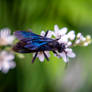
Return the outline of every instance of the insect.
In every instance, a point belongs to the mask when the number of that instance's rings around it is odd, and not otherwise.
[[[65,44],[63,43],[60,44],[58,41],[60,39],[54,39],[48,38],[46,37],[49,31],[46,32],[44,36],[38,35],[30,31],[26,32],[27,31],[18,31],[14,32],[14,34],[19,40],[18,44],[17,42],[16,45],[13,46],[13,50],[16,52],[21,53],[32,53],[36,52],[35,55],[32,60],[32,64],[34,62],[37,56],[38,52],[43,52],[44,55],[47,60],[49,61],[49,59],[44,51],[51,51],[58,56],[58,52],[57,54],[56,50],[59,52],[63,52],[65,48]]]

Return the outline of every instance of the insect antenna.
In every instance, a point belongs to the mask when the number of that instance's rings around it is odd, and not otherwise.
[[[36,52],[35,55],[32,60],[32,62],[33,64],[37,56],[38,52]]]
[[[57,38],[57,39],[54,40],[56,41],[61,40],[59,39],[61,38]]]
[[[43,53],[44,55],[47,60],[48,62],[49,60],[49,59],[45,52],[43,50]]]
[[[46,37],[49,31],[46,31],[45,35],[43,36]]]

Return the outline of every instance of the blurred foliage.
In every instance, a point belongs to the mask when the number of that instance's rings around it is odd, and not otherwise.
[[[53,30],[54,24],[58,24],[60,28],[65,26],[69,28],[69,29],[76,30],[76,34],[77,32],[81,32],[84,34],[92,34],[92,0],[0,0],[0,28],[3,28],[7,27],[12,29],[12,32],[18,30],[26,30],[31,28],[34,32],[40,34],[41,30],[45,30],[45,31],[49,29]],[[75,90],[71,91],[69,90],[73,88],[71,88],[67,91],[62,87],[62,82],[66,75],[69,69],[73,69],[73,66],[76,65],[76,62],[80,62],[78,64],[84,66],[82,67],[83,71],[82,72],[85,77],[84,82],[79,89],[78,87],[76,92],[92,92],[92,72],[91,74],[92,67],[91,69],[92,61],[92,46],[90,45],[91,46],[80,48],[81,47],[74,48],[74,49],[77,54],[77,58],[70,62],[68,67],[66,70],[64,69],[65,65],[65,63],[61,60],[57,58],[52,55],[50,58],[50,62],[45,61],[44,63],[39,62],[38,58],[34,64],[30,63],[32,58],[31,54],[27,54],[25,55],[25,59],[20,59],[16,57],[15,62],[16,60],[17,65],[15,69],[11,70],[10,70],[8,74],[2,74],[0,71],[0,92],[48,92],[75,92]],[[72,74],[73,75],[75,71],[75,69]],[[75,79],[75,83],[77,83]],[[67,89],[67,85],[65,88]],[[81,75],[76,75],[79,76]]]

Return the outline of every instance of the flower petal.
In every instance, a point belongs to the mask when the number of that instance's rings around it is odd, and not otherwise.
[[[68,41],[68,37],[69,36],[65,35],[61,37],[60,40],[57,41],[60,43],[67,43]]]
[[[38,55],[37,56],[42,63],[44,60],[44,54],[42,52],[38,52]]]
[[[67,34],[69,39],[72,40],[76,39],[75,38],[75,32],[73,30],[71,31]]]
[[[45,32],[43,31],[41,31],[41,36],[44,36],[45,34]]]
[[[65,53],[66,52],[62,52],[61,54],[60,52],[60,56],[63,58],[64,62],[68,62],[69,60]]]
[[[5,61],[2,66],[2,72],[7,73],[8,72],[10,67],[8,62],[6,61]]]
[[[10,35],[10,29],[6,28],[2,29],[1,28],[0,36],[1,34],[1,38],[5,38]]]
[[[5,59],[6,60],[12,60],[16,57],[12,54],[6,53],[8,54]]]
[[[60,28],[59,32],[61,36],[66,34],[68,29],[65,27],[61,29]]]
[[[77,38],[80,38],[82,34],[80,33],[78,33],[77,36]]]
[[[50,58],[50,54],[49,51],[45,51],[45,52],[48,58],[49,56]]]
[[[12,69],[16,67],[16,63],[14,61],[10,61],[9,64],[9,65],[11,68]]]
[[[56,33],[57,33],[59,29],[58,25],[54,25],[54,29]]]
[[[67,48],[65,51],[67,52],[67,56],[71,58],[75,58],[76,57],[75,53],[73,53],[71,48]]]
[[[0,35],[1,44],[0,45],[5,45],[12,44],[12,43],[15,38],[15,37],[9,34],[11,33],[10,29],[6,28],[2,29],[1,28]]]
[[[66,45],[66,47],[68,47],[72,45],[72,43],[73,42],[69,41],[68,42]]]
[[[0,54],[0,70],[5,73],[7,73],[9,70],[10,69],[15,67],[16,65],[17,64],[13,61],[12,60],[14,59],[14,55],[12,53],[5,51],[1,51]]]
[[[12,44],[15,38],[15,36],[8,36],[10,37],[6,37],[8,38],[6,39],[8,44]]]
[[[87,46],[88,46],[88,42],[86,42],[82,45]]]
[[[53,34],[53,32],[52,31],[48,31],[48,33],[46,37],[51,38],[51,37]]]
[[[75,44],[79,44],[80,43],[80,39],[77,39],[75,42]]]

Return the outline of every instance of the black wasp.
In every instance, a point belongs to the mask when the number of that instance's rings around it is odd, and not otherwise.
[[[63,43],[60,44],[58,41],[60,39],[54,39],[48,38],[46,37],[49,31],[46,32],[44,36],[38,35],[30,31],[26,32],[27,31],[16,31],[15,33],[14,31],[14,35],[19,39],[19,41],[14,47],[13,45],[13,50],[19,53],[32,53],[36,52],[34,58],[33,56],[32,63],[33,63],[37,56],[38,52],[43,52],[44,55],[47,60],[49,60],[49,59],[44,51],[51,51],[57,55],[59,54],[55,51],[57,50],[59,52],[63,52],[65,48],[65,44]]]

